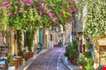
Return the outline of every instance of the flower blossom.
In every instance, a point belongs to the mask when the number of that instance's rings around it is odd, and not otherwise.
[[[4,0],[1,5],[2,8],[6,8],[10,7],[10,2],[8,0]]]
[[[48,15],[49,17],[53,17],[55,15],[51,12],[49,12]]]
[[[34,2],[31,0],[22,0],[23,3],[27,5],[30,5]]]

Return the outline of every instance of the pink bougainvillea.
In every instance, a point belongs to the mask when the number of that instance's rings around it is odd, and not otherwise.
[[[69,12],[72,13],[76,13],[78,10],[79,9],[73,7],[69,9]]]
[[[6,8],[10,7],[10,2],[8,0],[4,0],[1,5],[2,8]]]
[[[17,14],[12,13],[8,13],[8,16],[15,16]]]
[[[23,3],[27,5],[30,5],[34,2],[31,0],[22,0]]]
[[[56,22],[58,19],[54,13],[52,12],[48,12],[48,15],[53,22]]]
[[[45,7],[44,3],[40,3],[39,6],[40,13],[41,11],[43,15],[45,12]]]
[[[50,12],[48,14],[49,17],[53,17],[54,15],[54,13]]]

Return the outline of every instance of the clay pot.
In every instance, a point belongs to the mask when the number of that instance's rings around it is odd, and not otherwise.
[[[33,52],[26,52],[25,55],[26,56],[24,56],[26,61],[32,57],[33,57]]]
[[[13,61],[15,66],[15,69],[18,69],[20,65],[24,64],[23,63],[23,61],[22,57],[18,56],[16,56]]]

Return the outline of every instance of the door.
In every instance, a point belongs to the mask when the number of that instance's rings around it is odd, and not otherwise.
[[[40,49],[44,48],[43,47],[43,30],[41,29],[39,29],[39,40],[38,44]]]

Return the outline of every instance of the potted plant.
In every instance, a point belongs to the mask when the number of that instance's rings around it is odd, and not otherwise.
[[[79,65],[81,70],[84,70],[84,65],[86,64],[85,57],[82,53],[79,58],[78,63]]]
[[[78,58],[78,44],[77,44],[77,41],[75,40],[72,41],[72,48],[70,48],[71,49],[71,52],[70,53],[72,58],[74,59],[74,64],[77,64],[77,58]],[[72,53],[72,54],[71,53]]]
[[[66,50],[65,56],[67,56],[69,61],[73,64],[77,64],[78,52],[78,46],[77,41],[74,40],[70,43],[69,44]]]
[[[70,51],[69,58],[71,63],[73,64],[77,64],[77,51],[75,49],[71,48],[70,47],[71,50]]]
[[[91,58],[87,58],[86,61],[87,62],[84,67],[85,67],[85,70],[94,70],[93,63],[93,59]]]
[[[33,48],[33,39],[34,35],[33,31],[29,29],[29,30],[26,31],[25,36],[26,40],[25,41],[25,47],[26,47],[25,51],[26,51],[24,56],[25,60],[27,60],[32,57],[33,57],[32,46]]]
[[[86,61],[86,63],[84,67],[85,67],[85,70],[94,70],[93,65],[94,63],[91,53],[88,51],[84,53]]]
[[[69,43],[65,50],[66,50],[65,54],[63,54],[67,57],[68,57],[69,60],[69,52],[70,54],[69,50],[70,52],[71,43]]]

